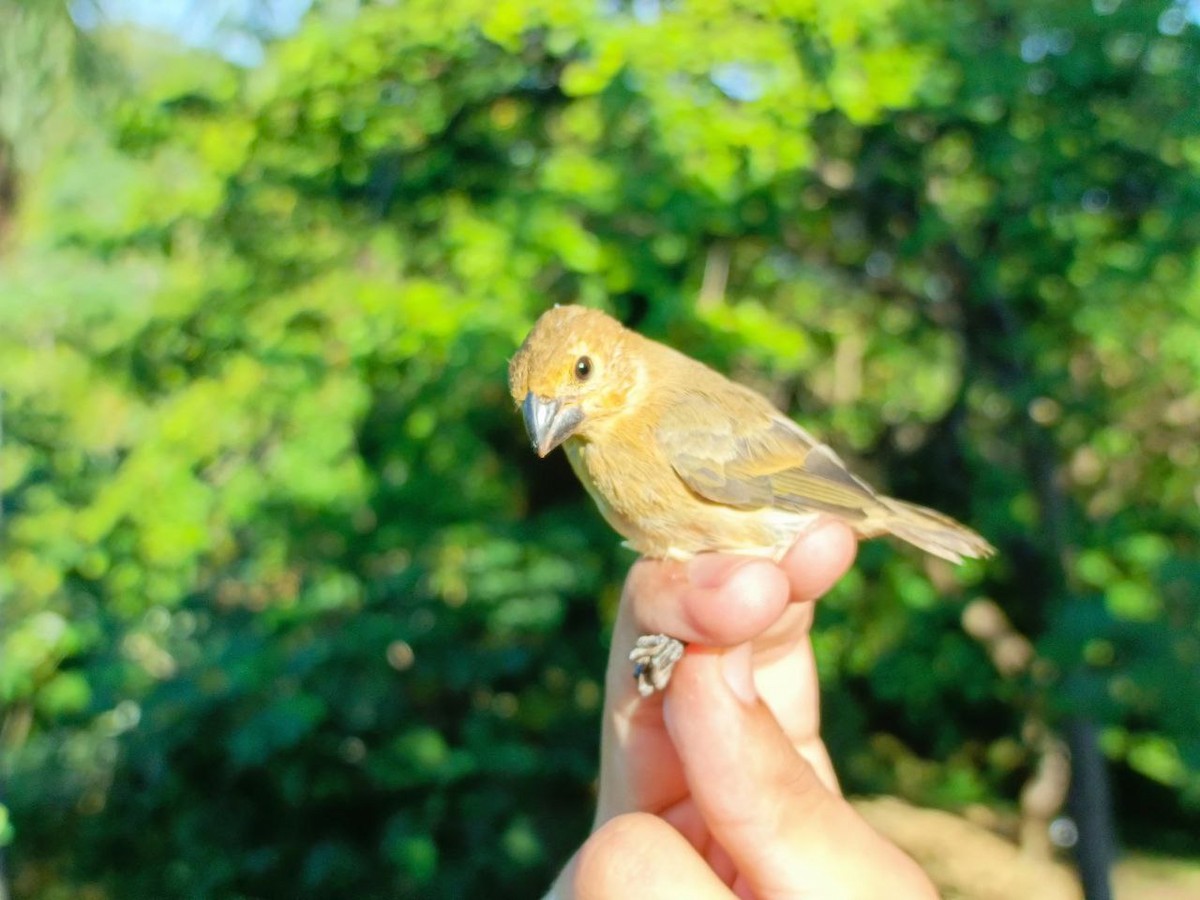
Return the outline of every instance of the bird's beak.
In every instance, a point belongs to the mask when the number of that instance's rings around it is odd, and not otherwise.
[[[575,433],[585,417],[578,406],[566,406],[558,399],[548,400],[535,396],[532,392],[528,392],[522,405],[523,416],[528,435],[539,457],[544,457],[565,440]]]

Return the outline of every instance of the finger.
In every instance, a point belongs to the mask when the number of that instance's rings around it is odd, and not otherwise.
[[[714,841],[699,810],[690,798],[685,799],[661,812],[659,816],[681,834],[705,861],[709,867],[725,885],[733,884],[738,874],[733,861],[719,844]]]
[[[625,593],[633,629],[638,633],[666,633],[687,643],[698,643],[709,646],[731,646],[748,640],[766,629],[781,613],[788,599],[789,585],[786,577],[777,565],[766,559],[728,554],[704,553],[684,562],[675,561],[641,560],[634,565],[627,580]]]
[[[724,646],[743,641],[767,628],[786,608],[789,589],[787,578],[775,564],[759,558],[724,554],[704,554],[685,562],[640,559],[628,575],[614,629],[606,673],[604,745],[638,754],[637,768],[645,771],[674,760],[673,749],[662,731],[660,710],[661,694],[644,699],[638,694],[628,655],[639,635],[663,633],[688,643]],[[665,783],[654,798],[668,803],[677,791]],[[619,804],[605,811],[625,811]],[[632,785],[636,793],[641,785]]]
[[[820,687],[813,647],[808,633],[814,608],[813,603],[791,604],[776,627],[793,627],[797,633],[795,640],[784,650],[779,644],[770,649],[767,661],[760,661],[761,654],[756,647],[754,654],[754,681],[757,692],[794,748],[806,758],[829,791],[840,794],[840,786],[820,733]],[[789,619],[797,620],[793,626]]]
[[[841,523],[823,519],[801,537],[784,559],[784,568],[759,558],[726,554],[703,554],[686,562],[641,559],[632,569],[625,586],[612,641],[606,677],[605,710],[601,752],[601,774],[596,821],[600,824],[613,816],[638,809],[661,811],[687,792],[674,749],[663,728],[659,695],[646,699],[638,694],[627,655],[639,634],[664,632],[687,642],[721,646],[733,645],[765,632],[777,655],[786,654],[811,621],[812,604],[788,604],[789,596],[807,601],[838,577],[852,558],[855,542],[852,533]],[[783,663],[766,666],[764,690],[803,746],[805,733],[817,734],[815,717],[810,724],[801,717],[817,708],[816,676],[788,685]],[[805,749],[831,786],[837,783],[818,743]]]
[[[722,653],[691,650],[677,666],[663,714],[694,800],[715,839],[729,854],[756,897],[766,900],[805,893],[825,897],[889,896],[933,896],[927,880],[911,860],[873,831],[842,798],[828,790],[812,766],[795,749],[755,691],[749,651],[740,648]]]
[[[849,569],[857,553],[857,539],[851,529],[839,520],[825,518],[815,527],[801,534],[779,564],[789,580],[792,601],[799,602],[814,600],[826,593]]]
[[[787,606],[789,584],[781,569],[767,560],[727,554],[704,554],[686,562],[640,559],[627,578],[613,635],[606,675],[605,707],[601,749],[601,773],[596,818],[598,824],[614,816],[639,809],[659,812],[686,794],[686,784],[661,718],[661,693],[645,699],[639,695],[627,655],[640,634],[664,633],[687,642],[723,645],[745,640],[769,626]]]
[[[792,633],[771,628],[786,608],[787,601],[802,602],[813,600],[836,582],[853,561],[857,539],[844,523],[824,518],[800,536],[778,566],[762,558],[705,552],[685,562],[642,559],[633,566],[627,579],[614,639],[615,650],[627,649],[630,640],[640,634],[665,633],[686,642],[710,646],[733,646],[760,636],[769,642],[774,631],[785,644]]]
[[[643,813],[632,813],[612,819],[589,837],[559,879],[546,900],[628,900],[632,897],[686,897],[701,900],[730,900],[734,896],[686,839],[667,823],[655,816]]]
[[[781,561],[781,566],[788,577],[792,602],[784,613],[754,645],[755,684],[759,693],[794,746],[810,763],[828,789],[840,794],[837,778],[819,732],[819,684],[810,635],[815,609],[813,600],[827,592],[851,566],[856,553],[857,541],[852,531],[842,523],[830,519],[824,525],[801,536]]]

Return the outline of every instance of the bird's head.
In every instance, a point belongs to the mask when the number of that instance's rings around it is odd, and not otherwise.
[[[622,410],[637,378],[637,365],[628,351],[631,334],[618,322],[601,311],[573,305],[553,307],[540,317],[509,364],[509,386],[514,400],[522,410],[528,434],[538,455],[543,457],[569,437],[588,437],[604,420]]]

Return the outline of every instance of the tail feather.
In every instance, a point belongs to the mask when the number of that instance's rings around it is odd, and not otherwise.
[[[988,558],[996,552],[994,547],[980,535],[950,517],[928,508],[889,498],[882,498],[887,511],[877,518],[873,517],[869,521],[877,533],[889,533],[925,551],[956,564],[962,563],[965,558]]]

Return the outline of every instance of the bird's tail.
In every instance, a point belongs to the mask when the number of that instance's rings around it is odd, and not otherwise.
[[[879,533],[889,533],[927,552],[957,564],[965,558],[986,558],[995,554],[995,548],[979,534],[951,518],[931,509],[890,498],[880,497],[886,510],[868,520]]]

